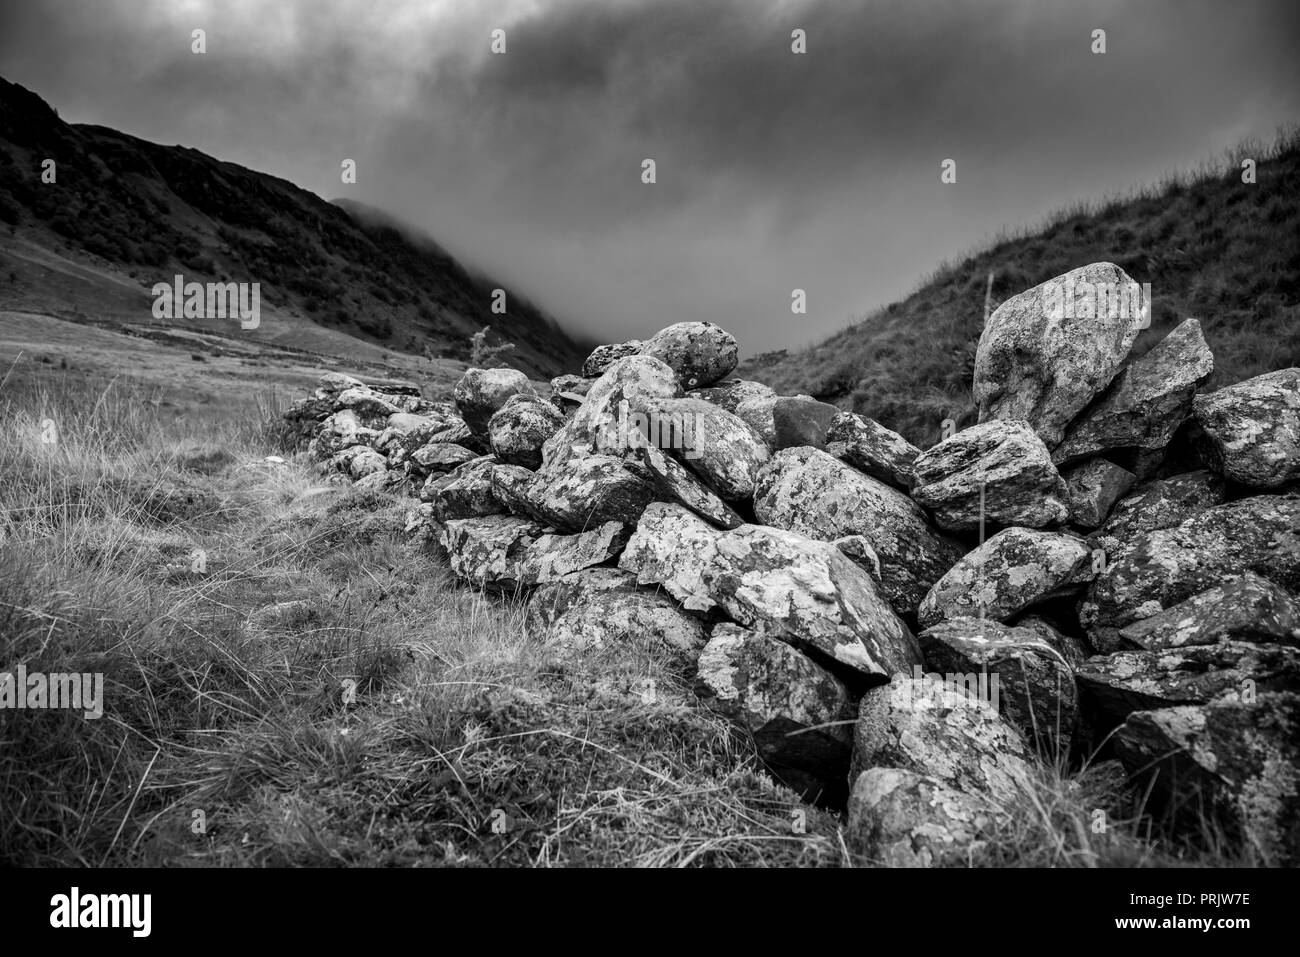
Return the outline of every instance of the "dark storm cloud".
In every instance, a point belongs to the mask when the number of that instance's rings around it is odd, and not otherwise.
[[[938,263],[980,243],[1000,228],[1031,224],[1058,205],[1137,186],[1300,116],[1300,71],[1295,56],[1300,6],[1289,2],[994,2],[798,0],[583,0],[453,3],[281,2],[273,3],[70,3],[6,9],[0,72],[48,97],[68,119],[104,123],[164,142],[180,142],[293,180],[330,198],[346,194],[404,216],[474,263],[530,293],[569,326],[607,338],[642,335],[678,319],[713,319],[734,330],[747,351],[806,343],[908,290]],[[807,289],[811,315],[795,320],[787,308],[792,287]],[[344,188],[337,178],[341,157],[358,160],[358,185]],[[209,54],[189,54],[189,30],[208,29]],[[939,163],[957,159],[958,185],[940,185]],[[489,54],[489,33],[506,29],[507,54]],[[790,53],[790,31],[807,30],[808,54]],[[640,183],[641,160],[658,163],[658,184]],[[1108,53],[1091,53],[1090,32],[1106,29]]]

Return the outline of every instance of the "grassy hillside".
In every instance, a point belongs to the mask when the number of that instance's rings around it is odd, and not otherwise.
[[[514,363],[532,375],[547,376],[574,369],[583,356],[555,322],[510,289],[505,316],[491,313],[492,280],[473,274],[435,244],[357,206],[334,205],[288,182],[215,159],[193,149],[156,145],[104,127],[66,124],[37,95],[0,78],[0,228],[19,253],[2,263],[9,275],[0,275],[0,307],[33,312],[59,312],[81,304],[60,300],[42,271],[21,274],[16,263],[31,263],[43,250],[113,274],[124,297],[108,296],[85,311],[103,320],[107,308],[120,321],[149,321],[152,285],[181,272],[187,280],[261,282],[262,300],[286,320],[269,322],[250,338],[271,338],[299,320],[398,350],[455,359],[468,358],[468,337],[486,325],[492,326],[491,342],[515,342]],[[55,161],[56,183],[41,182],[43,162]]]
[[[767,353],[746,361],[738,374],[768,383],[783,393],[805,392],[872,416],[925,448],[939,440],[942,419],[973,414],[969,382],[986,309],[1018,293],[1078,266],[1097,261],[1114,261],[1139,282],[1150,282],[1154,304],[1152,327],[1141,334],[1134,351],[1141,354],[1189,315],[1199,318],[1217,363],[1210,389],[1274,369],[1300,365],[1300,133],[1290,132],[1270,147],[1243,143],[1220,167],[1170,179],[1159,187],[1097,205],[1079,206],[1057,214],[1042,228],[997,243],[955,265],[944,265],[911,295],[876,312],[816,346],[802,351]],[[1241,182],[1241,156],[1258,160],[1256,184]]]

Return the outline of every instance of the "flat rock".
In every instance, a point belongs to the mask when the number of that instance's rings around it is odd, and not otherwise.
[[[955,531],[972,531],[980,526],[981,485],[984,489],[984,514],[986,522],[999,526],[1022,526],[1039,528],[1064,522],[1068,515],[1066,485],[1054,466],[1042,441],[1026,423],[1017,421],[992,421],[963,430],[927,450],[915,460],[913,498],[929,510],[941,527]]]
[[[1268,373],[1196,398],[1194,404],[1199,443],[1210,465],[1228,479],[1253,488],[1276,488],[1300,478],[1300,368],[1291,368]]]
[[[753,506],[759,522],[828,542],[850,535],[863,535],[879,558],[881,591],[899,614],[911,614],[934,583],[952,566],[962,552],[960,546],[931,529],[923,511],[903,493],[862,473],[823,451],[805,447],[778,451],[758,475]]]
[[[508,368],[477,369],[471,368],[466,371],[453,389],[453,398],[460,415],[470,430],[479,435],[486,435],[489,421],[494,414],[514,395],[532,392],[532,387],[526,375],[520,371]]]
[[[849,412],[840,412],[831,422],[826,434],[828,451],[868,475],[904,491],[910,491],[914,483],[913,466],[921,451],[902,436],[871,419]]]
[[[415,463],[425,473],[442,473],[450,471],[461,465],[479,458],[478,454],[461,446],[449,443],[430,443],[418,449],[409,456],[408,460]]]
[[[637,354],[642,346],[641,340],[631,340],[622,343],[606,344],[597,346],[582,364],[582,377],[590,379],[597,378],[605,373],[614,362],[624,357]]]
[[[702,699],[751,734],[760,758],[775,773],[810,800],[843,801],[846,793],[845,774],[850,760],[853,705],[846,687],[835,676],[784,642],[763,632],[728,623],[716,624],[698,662],[698,678]]]
[[[490,418],[487,429],[491,448],[498,461],[504,464],[518,465],[535,470],[542,464],[542,450],[544,443],[565,424],[565,416],[549,401],[538,396],[527,394],[517,394],[510,397]]]
[[[806,397],[780,397],[771,406],[776,444],[775,449],[782,449],[806,446],[819,449],[825,449],[828,429],[840,412],[838,407]]]
[[[683,466],[654,446],[647,444],[638,449],[641,462],[654,479],[663,499],[680,503],[719,528],[728,529],[739,527],[745,521],[731,507]]]
[[[950,620],[927,629],[918,636],[926,663],[931,670],[946,674],[996,673],[999,712],[1047,756],[1066,752],[1078,718],[1078,696],[1071,668],[1061,655],[1033,631],[1009,627],[994,621],[967,618]]]
[[[450,569],[458,577],[488,590],[511,591],[559,579],[574,572],[612,560],[621,550],[627,538],[626,528],[615,521],[576,535],[559,535],[548,532],[533,520],[515,516],[495,515],[478,518],[446,520],[441,535],[441,544],[448,552]]]
[[[878,767],[863,772],[855,779],[848,805],[844,839],[851,850],[874,864],[890,867],[969,867],[973,858],[997,830],[1000,818],[987,798],[947,786],[939,780],[905,769]]]
[[[1300,602],[1275,584],[1250,571],[1191,597],[1162,612],[1122,628],[1119,633],[1121,640],[1128,645],[1154,650],[1213,644],[1228,639],[1257,642],[1273,642],[1300,646]]]
[[[1067,487],[1067,500],[1070,522],[1079,528],[1095,529],[1104,522],[1117,501],[1133,487],[1137,480],[1134,474],[1105,459],[1096,458],[1067,469],[1062,475]]]
[[[1206,705],[1188,705],[1131,714],[1113,737],[1114,748],[1130,774],[1153,778],[1155,799],[1188,818],[1192,827],[1204,827],[1207,822],[1223,827],[1227,839],[1249,850],[1263,866],[1295,866],[1300,863],[1300,746],[1300,695],[1293,693],[1261,694],[1253,703],[1223,698]]]
[[[766,526],[745,525],[730,531],[718,531],[681,506],[657,502],[647,508],[618,564],[637,574],[640,584],[659,584],[691,610],[704,612],[717,607],[742,626],[765,622],[771,632],[802,649],[810,649],[865,675],[880,675],[908,669],[921,661],[913,636],[884,600],[870,576],[832,545]]]
[[[1112,308],[1108,296],[1096,296],[1097,284],[1126,290],[1134,281],[1116,265],[1102,262],[1081,267],[1002,302],[986,322],[976,351],[973,392],[981,424],[994,419],[1027,421],[1049,448],[1060,443],[1067,425],[1110,385],[1127,357],[1140,328],[1149,323],[1149,302],[1142,301],[1135,310]]]
[[[1092,538],[1094,545],[1103,548],[1113,560],[1127,546],[1148,532],[1176,526],[1209,508],[1222,504],[1225,499],[1225,484],[1220,477],[1207,470],[1197,470],[1144,484],[1122,499],[1114,506],[1108,519]]]
[[[1053,461],[1059,464],[1074,462],[1112,450],[1127,449],[1164,450],[1191,412],[1193,396],[1212,374],[1214,366],[1213,356],[1202,334],[1198,320],[1189,318],[1177,327],[1147,353],[1127,366],[1104,393],[1070,425],[1063,441],[1053,452]]]
[[[661,330],[641,345],[639,351],[641,355],[660,359],[672,367],[683,387],[690,389],[704,388],[722,380],[735,369],[738,361],[738,349],[735,337],[712,322],[680,322]]]
[[[850,779],[873,767],[901,768],[934,778],[949,787],[963,792],[991,795],[1003,800],[1013,800],[1027,785],[1035,758],[1020,731],[1005,721],[980,688],[978,675],[922,675],[918,667],[912,676],[895,675],[889,684],[868,689],[862,698],[854,731],[854,748]],[[985,693],[988,680],[984,675]]]
[[[961,558],[931,588],[918,609],[918,622],[924,628],[947,619],[980,616],[981,605],[986,618],[1003,622],[1036,603],[1081,589],[1093,576],[1090,549],[1084,542],[1069,535],[1021,528],[1008,528],[992,536],[981,546]]]

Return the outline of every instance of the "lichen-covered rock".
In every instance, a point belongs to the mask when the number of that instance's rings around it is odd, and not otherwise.
[[[1094,545],[1104,549],[1112,561],[1129,545],[1148,532],[1176,526],[1209,508],[1222,504],[1225,499],[1225,484],[1220,477],[1207,470],[1197,470],[1142,485],[1115,505],[1109,518],[1091,539]]]
[[[570,374],[566,374],[553,378],[550,383],[551,387],[550,399],[558,408],[567,413],[580,406],[597,379],[584,377]]]
[[[1031,753],[1021,732],[1004,720],[991,700],[988,675],[922,673],[918,667],[912,676],[895,675],[889,684],[868,689],[861,700],[856,724],[850,781],[871,767],[898,767],[931,777],[961,792],[991,794],[1010,801],[1027,785],[1036,756]]]
[[[565,424],[565,416],[549,401],[538,396],[527,394],[517,394],[510,397],[489,420],[487,429],[491,448],[498,461],[504,464],[518,465],[535,470],[542,464],[542,449],[545,442]]]
[[[590,379],[597,378],[602,375],[618,360],[627,356],[638,354],[642,344],[641,340],[630,340],[626,342],[620,343],[598,345],[587,358],[584,362],[582,368],[582,377]]]
[[[640,345],[640,355],[660,359],[672,367],[682,385],[688,389],[704,388],[722,380],[734,370],[738,361],[738,349],[735,337],[712,322],[679,322],[660,331]]]
[[[1104,459],[1096,458],[1066,470],[1062,476],[1066,484],[1071,523],[1083,529],[1094,529],[1103,523],[1117,500],[1131,489],[1136,481],[1136,475]]]
[[[893,867],[969,866],[998,828],[1001,816],[992,803],[984,797],[947,786],[939,780],[905,769],[878,767],[862,772],[855,781],[848,804],[845,838],[850,850],[874,864]]]
[[[645,432],[638,426],[636,431],[662,450],[669,450],[724,500],[743,501],[753,497],[755,475],[770,456],[766,444],[742,419],[705,400],[686,398],[661,398],[645,401],[634,410],[634,419],[646,427]]]
[[[768,395],[754,395],[746,397],[736,403],[733,413],[753,429],[755,434],[759,435],[770,450],[777,450],[777,442],[773,409],[781,397],[774,394]]]
[[[777,398],[776,393],[767,385],[754,381],[738,379],[727,379],[706,388],[692,390],[687,393],[688,397],[702,399],[710,402],[734,414],[741,403],[753,399]]]
[[[868,572],[879,585],[882,575],[881,563],[879,557],[870,541],[865,535],[853,534],[839,537],[833,540],[832,544],[855,563]]]
[[[447,473],[431,475],[420,490],[420,498],[431,505],[434,517],[440,522],[499,514],[505,509],[492,492],[491,475],[494,462],[490,456],[478,458],[458,467]]]
[[[716,625],[698,660],[698,677],[703,699],[751,735],[761,760],[780,778],[811,800],[842,801],[846,793],[845,775],[850,759],[853,705],[843,682],[789,645],[759,629],[747,629],[727,622]]]
[[[480,435],[486,435],[490,418],[513,396],[522,393],[531,393],[532,387],[526,375],[518,370],[507,368],[480,369],[472,368],[466,371],[453,389],[453,399],[462,418],[471,431]]]
[[[1291,368],[1268,373],[1196,398],[1193,411],[1199,431],[1198,439],[1210,465],[1230,480],[1255,488],[1276,488],[1300,478],[1300,368]]]
[[[1002,622],[1038,602],[1067,594],[1082,587],[1092,578],[1091,551],[1085,543],[1069,535],[1021,528],[1008,528],[991,537],[981,546],[965,555],[936,582],[920,604],[917,621],[924,628],[947,619],[979,616],[982,604],[985,617]]]
[[[748,524],[729,531],[718,531],[681,506],[656,503],[647,508],[618,565],[636,573],[641,584],[659,584],[691,610],[706,611],[718,607],[739,624],[752,626],[762,621],[776,635],[800,648],[810,648],[865,675],[885,675],[908,670],[921,659],[913,637],[879,593],[873,579],[832,545],[786,531]]]
[[[594,454],[579,459],[575,459],[562,466],[548,467],[538,472],[530,488],[528,497],[536,513],[560,530],[576,532],[611,521],[635,524],[646,506],[658,497],[652,476],[640,464],[611,456]]]
[[[728,529],[739,527],[745,521],[734,510],[683,466],[653,445],[646,444],[637,449],[641,462],[653,477],[663,498],[680,503],[718,527]]]
[[[1204,705],[1188,705],[1131,714],[1112,739],[1117,753],[1129,773],[1153,780],[1154,796],[1199,829],[1214,823],[1224,828],[1228,839],[1248,849],[1262,866],[1296,866],[1300,860],[1300,695],[1294,693],[1261,694],[1254,702],[1223,699]]]
[[[351,445],[334,455],[328,464],[328,470],[349,474],[355,479],[387,469],[387,460],[367,445]]]
[[[771,406],[777,450],[805,446],[820,449],[826,448],[827,432],[831,424],[840,413],[838,407],[807,397],[779,397]]]
[[[628,421],[629,412],[654,399],[681,396],[681,390],[673,370],[662,362],[651,357],[636,355],[619,359],[592,385],[583,402],[568,421],[543,446],[543,464],[547,467],[561,466],[570,460],[599,452],[619,455],[636,446],[637,440],[629,432],[635,430]]]
[[[576,535],[559,535],[548,532],[533,520],[515,516],[493,515],[479,518],[446,520],[441,535],[441,543],[448,553],[451,570],[458,577],[488,590],[509,591],[559,579],[574,572],[610,561],[620,552],[627,538],[626,527],[613,521]]]
[[[1300,691],[1300,650],[1284,645],[1229,641],[1213,645],[1195,645],[1172,649],[1123,651],[1091,658],[1075,672],[1083,704],[1094,722],[1105,731],[1123,721],[1130,713],[1180,705],[1205,703],[1228,694],[1235,698],[1267,691]]]
[[[1071,424],[1061,444],[1053,450],[1052,458],[1058,465],[1077,461],[1113,450],[1128,449],[1164,449],[1191,412],[1193,395],[1213,372],[1213,356],[1202,334],[1198,320],[1189,318],[1172,331],[1158,344],[1123,370],[1106,391]]]
[[[706,642],[704,626],[698,619],[682,611],[670,598],[656,590],[638,587],[633,575],[615,568],[597,567],[571,573],[538,586],[529,599],[525,617],[525,632],[534,639],[554,641],[565,656],[603,654],[625,657],[632,648],[646,648],[653,652],[665,650],[684,662],[694,660]]]
[[[347,409],[356,413],[367,426],[378,428],[387,424],[387,420],[393,415],[406,411],[392,396],[385,395],[365,387],[347,389],[334,397],[333,406],[336,411]]]
[[[535,473],[521,466],[496,464],[492,469],[490,475],[490,482],[493,495],[510,514],[533,518],[545,524],[548,520],[532,502],[532,486],[536,477]]]
[[[1244,499],[1207,509],[1175,527],[1147,533],[1120,554],[1097,576],[1080,608],[1080,619],[1095,644],[1101,651],[1115,646],[1118,630],[1131,623],[1154,616],[1196,594],[1249,570],[1288,590],[1300,589],[1300,498],[1264,495]]]
[[[1275,642],[1300,646],[1300,603],[1284,590],[1253,573],[1248,572],[1189,598],[1160,613],[1122,628],[1119,633],[1120,639],[1127,644],[1153,650],[1212,644],[1229,639],[1258,642]]]
[[[1105,262],[1090,264],[1053,279],[1007,300],[987,319],[976,351],[973,390],[981,424],[994,419],[1027,421],[1049,448],[1061,442],[1066,425],[1108,387],[1119,371],[1141,327],[1149,323],[1150,304],[1140,292],[1131,310],[1129,296],[1112,300],[1107,293],[1113,289],[1125,292],[1138,287],[1120,267]]]
[[[365,382],[358,378],[339,372],[327,372],[321,376],[318,382],[318,393],[324,393],[333,396],[350,389],[367,387]]]
[[[461,446],[449,443],[432,442],[411,453],[407,460],[414,463],[424,473],[443,473],[453,470],[461,465],[479,458],[478,454]]]
[[[760,522],[826,542],[857,533],[866,538],[879,558],[881,589],[896,611],[903,615],[913,612],[928,590],[957,560],[961,547],[931,529],[922,510],[903,493],[858,471],[824,451],[805,447],[779,450],[758,474],[754,504],[755,514]]]
[[[914,484],[913,465],[920,451],[902,436],[871,419],[848,412],[840,412],[832,421],[826,433],[827,451],[870,476],[904,491],[910,491]]]
[[[998,526],[1023,526],[1037,528],[1062,523],[1068,515],[1066,487],[1039,436],[1024,422],[999,420],[977,425],[957,433],[923,453],[915,460],[913,498],[930,511],[939,525],[947,530],[970,531],[980,527],[982,486],[985,522]]]
[[[1059,653],[1031,630],[1014,628],[989,620],[959,617],[924,630],[918,638],[927,666],[935,672],[961,674],[997,673],[997,691],[999,711],[1043,753],[1050,756],[1066,752],[1078,718],[1078,696],[1071,668]]]
[[[312,458],[317,459],[331,458],[347,448],[359,445],[372,446],[379,439],[380,431],[363,426],[355,411],[345,409],[327,416],[321,423],[308,447],[308,451]]]

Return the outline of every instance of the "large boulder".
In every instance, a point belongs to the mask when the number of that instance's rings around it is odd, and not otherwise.
[[[1158,614],[1126,626],[1120,630],[1119,637],[1126,644],[1152,650],[1214,644],[1225,639],[1259,642],[1276,642],[1300,646],[1300,602],[1273,583],[1250,571],[1195,595]]]
[[[1300,478],[1300,368],[1291,368],[1265,374],[1196,398],[1194,404],[1195,421],[1199,429],[1198,438],[1209,464],[1230,480],[1255,488],[1276,488]]]
[[[703,624],[695,617],[682,611],[669,597],[655,590],[638,587],[633,574],[614,568],[597,567],[571,573],[539,585],[529,598],[525,618],[525,632],[534,639],[554,641],[564,655],[606,654],[625,661],[633,649],[644,649],[651,654],[665,651],[685,665],[695,659],[706,640]]]
[[[854,747],[850,781],[871,767],[896,767],[928,775],[959,791],[992,795],[1010,801],[1027,785],[1035,759],[1019,730],[1003,720],[988,693],[988,675],[921,675],[919,667],[912,676],[895,675],[889,684],[868,689],[861,700],[854,735]]]
[[[1042,752],[1050,757],[1067,752],[1078,717],[1078,695],[1071,668],[1062,655],[1032,630],[1014,628],[989,620],[962,618],[941,623],[923,631],[918,639],[927,665],[934,671],[947,674],[976,675],[986,672],[997,677],[994,693],[1001,713]]]
[[[845,775],[850,759],[853,706],[847,689],[839,679],[788,644],[767,634],[762,627],[750,630],[728,622],[716,625],[698,660],[698,677],[702,698],[750,734],[761,759],[780,778],[808,799],[841,804],[846,794]]]
[[[918,623],[924,628],[950,618],[979,617],[982,607],[984,616],[999,621],[1005,621],[1036,603],[1081,589],[1093,576],[1090,550],[1084,542],[1069,535],[1021,528],[1008,528],[994,535],[981,546],[965,555],[935,583],[923,600],[918,611]]]
[[[826,434],[827,451],[870,476],[904,491],[910,491],[914,483],[913,466],[921,451],[902,436],[871,419],[849,412],[840,412],[831,422]]]
[[[879,676],[907,670],[921,660],[913,636],[881,596],[869,574],[828,543],[814,541],[791,532],[749,524],[730,531],[718,531],[681,506],[656,503],[647,508],[618,565],[636,573],[641,584],[659,584],[689,609],[702,612],[717,608],[745,627],[765,622],[771,632],[800,648],[809,649],[862,674]]]
[[[755,491],[754,510],[758,521],[827,542],[846,536],[863,535],[879,558],[881,590],[898,613],[911,614],[931,587],[960,556],[960,547],[931,529],[922,510],[904,494],[860,472],[823,451],[805,447],[779,450],[759,473]]]
[[[892,867],[966,867],[996,833],[1002,818],[991,801],[980,795],[953,788],[935,778],[906,769],[878,767],[862,772],[854,782],[848,803],[845,837],[848,848],[871,864]]]
[[[770,455],[766,444],[743,420],[719,407],[702,399],[680,398],[645,399],[635,411],[636,432],[658,448],[671,451],[693,472],[722,498],[731,501],[742,501],[753,497],[755,476]]]
[[[526,494],[532,511],[560,530],[576,532],[611,521],[635,524],[646,506],[658,497],[652,476],[638,463],[602,454],[592,454],[560,466],[547,467],[538,472]]]
[[[1120,370],[1140,329],[1149,323],[1150,304],[1131,278],[1116,265],[1102,262],[1081,267],[1020,294],[1001,304],[987,320],[976,352],[973,388],[980,423],[995,419],[1027,421],[1050,449],[1061,441],[1066,426],[1108,386]],[[1124,293],[1138,289],[1137,302]]]
[[[490,418],[487,431],[493,453],[499,462],[536,469],[542,464],[542,449],[545,442],[565,424],[565,416],[548,400],[535,395],[521,393],[512,396]]]
[[[1300,589],[1300,498],[1265,495],[1244,499],[1208,509],[1177,526],[1147,533],[1125,550],[1097,576],[1080,608],[1080,619],[1099,649],[1117,648],[1118,630],[1133,622],[1152,616],[1234,576],[1250,570],[1288,590]]]
[[[1300,736],[1300,695],[1293,693],[1263,694],[1253,701],[1224,698],[1206,705],[1189,705],[1132,713],[1112,738],[1116,751],[1129,773],[1153,780],[1154,796],[1195,828],[1222,827],[1228,840],[1243,847],[1264,866],[1295,866],[1300,863]]]
[[[688,389],[704,388],[722,380],[734,370],[738,361],[738,347],[735,338],[719,326],[710,322],[679,322],[661,330],[640,345],[639,354],[660,359],[672,367],[682,385]]]
[[[486,435],[490,418],[514,395],[532,392],[532,387],[525,373],[509,368],[498,368],[486,369],[472,368],[467,370],[453,388],[453,398],[460,415],[468,427],[476,434]]]
[[[614,362],[627,356],[638,354],[642,344],[641,340],[631,340],[621,343],[598,345],[582,364],[582,378],[596,378],[604,374]]]
[[[1165,448],[1191,412],[1193,395],[1213,372],[1213,356],[1203,337],[1198,320],[1192,318],[1185,321],[1148,352],[1125,368],[1106,391],[1070,426],[1061,444],[1053,450],[1052,459],[1059,464],[1074,462],[1113,450],[1130,449],[1158,450]]]
[[[1283,645],[1228,641],[1213,645],[1194,645],[1173,649],[1122,651],[1089,659],[1075,673],[1083,704],[1094,724],[1106,730],[1122,722],[1131,712],[1207,702],[1227,695],[1235,698],[1267,691],[1300,691],[1300,649]]]
[[[992,421],[963,430],[927,450],[915,460],[913,498],[931,511],[940,527],[956,531],[971,531],[981,526],[981,502],[985,521],[996,526],[1024,526],[1036,528],[1062,523],[1068,515],[1067,490],[1042,441],[1026,423],[1017,421]]]
[[[549,532],[532,520],[518,516],[495,515],[478,518],[445,521],[441,535],[441,544],[447,551],[450,568],[456,576],[488,590],[507,592],[559,579],[574,572],[610,561],[620,552],[627,538],[626,527],[613,521],[576,535],[559,535]]]

